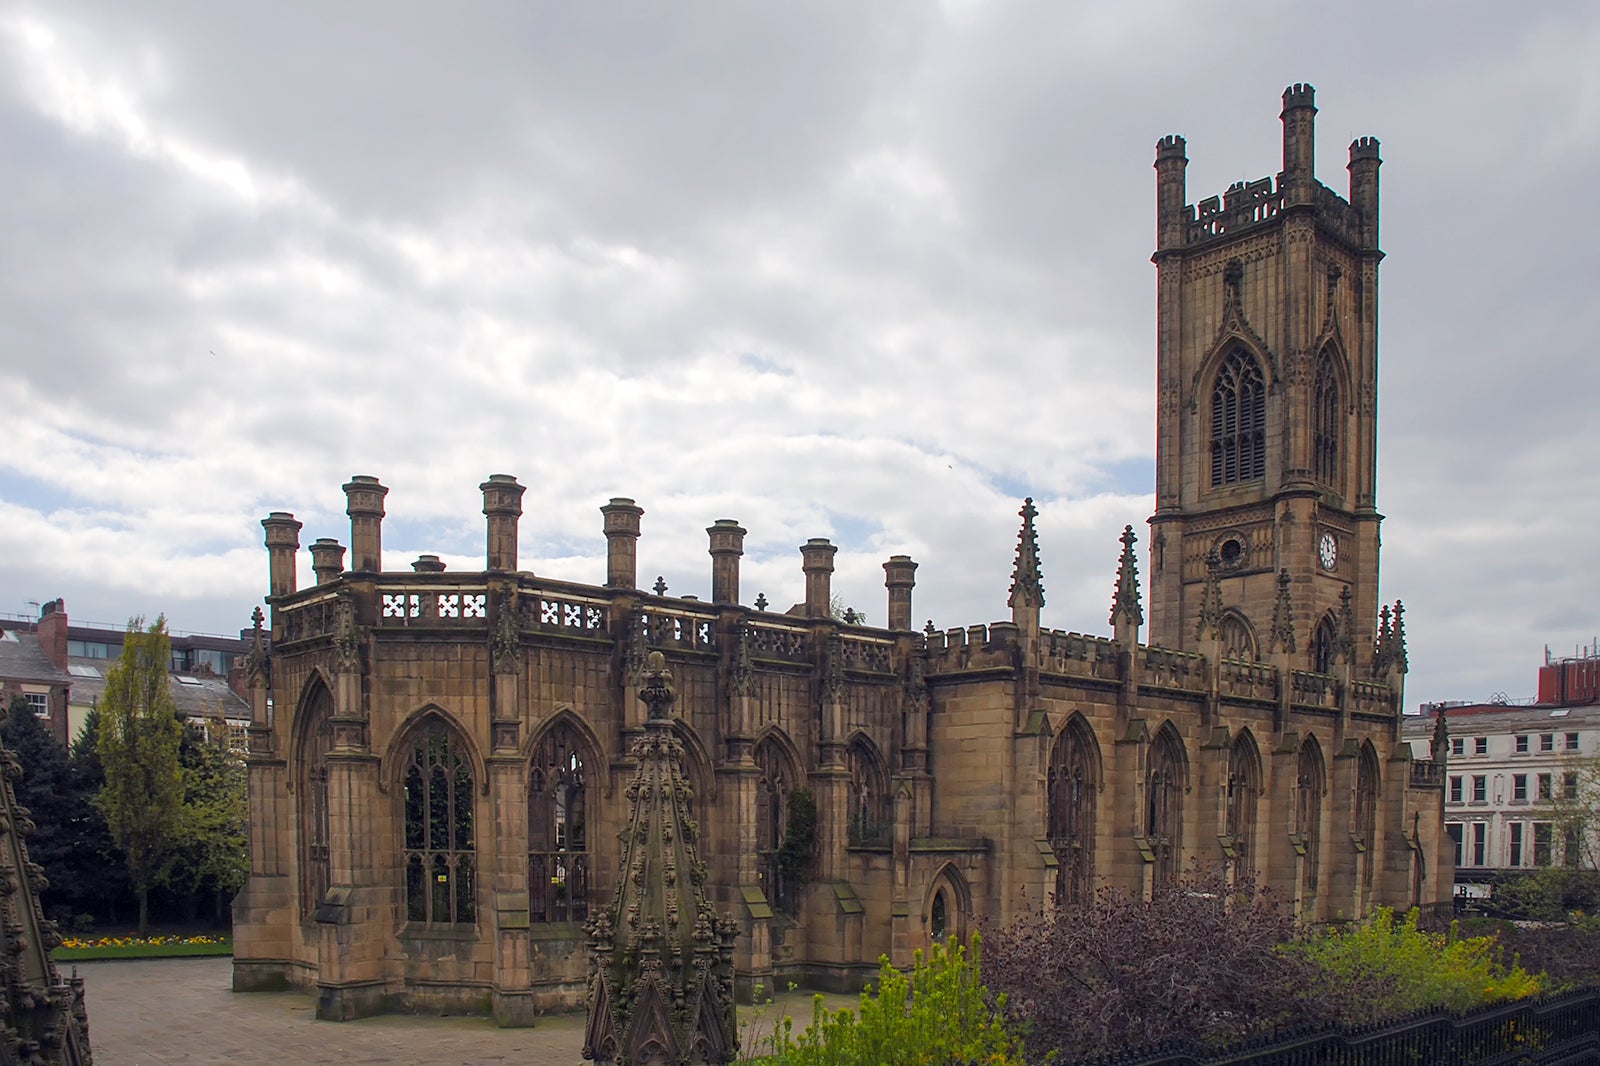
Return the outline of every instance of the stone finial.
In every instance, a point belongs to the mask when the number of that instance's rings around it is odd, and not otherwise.
[[[1430,744],[1430,761],[1442,766],[1447,763],[1449,751],[1449,734],[1446,710],[1441,706],[1435,713],[1435,722]]]
[[[269,554],[269,595],[274,596],[290,595],[297,590],[297,578],[295,568],[295,556],[299,546],[299,535],[302,525],[291,513],[274,511],[261,521],[265,535],[265,545]]]
[[[637,587],[637,543],[640,537],[643,511],[631,498],[617,497],[601,508],[604,520],[603,528],[607,541],[607,588],[633,589]]]
[[[1287,568],[1280,570],[1277,581],[1277,590],[1268,645],[1269,652],[1280,651],[1289,654],[1297,652],[1290,588],[1291,581]]]
[[[483,495],[483,512],[486,517],[486,568],[492,571],[514,572],[517,568],[518,544],[518,521],[522,513],[522,499],[526,488],[519,484],[514,476],[505,474],[492,474],[479,487]]]
[[[709,538],[709,553],[712,558],[712,602],[716,604],[738,604],[740,597],[740,559],[743,553],[743,541],[747,531],[734,519],[717,519],[706,531]]]
[[[1392,661],[1400,674],[1407,674],[1409,666],[1404,625],[1404,610],[1403,602],[1397,599],[1394,609],[1391,637],[1391,649]]]
[[[446,571],[446,565],[436,554],[422,554],[412,563],[413,571],[417,573],[440,573]]]
[[[1112,626],[1129,625],[1136,630],[1144,621],[1138,580],[1136,559],[1133,546],[1137,539],[1130,524],[1126,526],[1120,539],[1123,546],[1118,568],[1110,619]]]
[[[834,569],[834,558],[838,549],[827,538],[812,538],[799,548],[802,555],[802,565],[805,581],[805,616],[812,618],[828,618],[831,614],[831,576]]]
[[[763,592],[759,592],[754,602],[754,605],[757,611],[765,612],[770,603]]]
[[[0,862],[6,873],[0,880],[0,905],[7,919],[7,959],[0,971],[0,1012],[6,1018],[0,1041],[5,1061],[85,1066],[92,1062],[82,977],[63,978],[51,954],[63,941],[54,924],[45,919],[38,895],[47,885],[40,867],[30,861],[26,838],[35,829],[26,809],[17,803],[13,783],[22,777],[24,768],[17,754],[0,745]]]
[[[270,667],[264,632],[265,615],[259,605],[254,608],[251,615],[252,627],[249,651],[245,660],[244,671],[247,683],[251,686],[268,683],[270,676],[269,671]]]
[[[658,575],[652,589],[656,596],[664,596],[668,590],[668,586],[664,579],[664,575]]]
[[[888,591],[887,606],[887,628],[899,631],[908,631],[912,629],[912,591],[915,585],[915,572],[918,566],[908,555],[895,555],[882,565],[885,572],[885,584]]]
[[[1378,630],[1375,639],[1373,655],[1373,677],[1381,678],[1386,674],[1393,661],[1393,646],[1390,608],[1385,604],[1380,610]]]
[[[1206,560],[1207,574],[1200,605],[1195,634],[1196,640],[1214,640],[1219,638],[1225,609],[1220,590],[1220,557],[1214,546],[1208,554]]]
[[[682,769],[683,748],[672,723],[673,681],[661,652],[651,652],[639,694],[649,709],[644,733],[633,741],[629,754],[636,768],[625,793],[628,803],[616,891],[609,905],[587,922],[589,964],[584,1059],[602,1063],[728,1063],[739,1049],[733,992],[733,949],[740,923],[717,914],[706,892],[707,870],[698,853],[699,829],[687,810],[691,791]]]
[[[313,569],[318,586],[338,579],[342,573],[345,548],[334,538],[319,538],[311,544],[310,552],[313,562]]]
[[[1019,534],[1011,586],[1009,591],[1008,606],[1037,610],[1045,604],[1041,567],[1034,520],[1038,513],[1030,496],[1018,513],[1023,520]]]
[[[1351,589],[1347,584],[1342,590],[1335,645],[1336,654],[1339,661],[1348,664],[1353,664],[1355,660],[1356,642],[1355,638]]]
[[[347,513],[351,522],[350,568],[353,572],[376,573],[381,571],[381,527],[385,512],[384,501],[389,489],[381,484],[375,476],[356,475],[342,487],[347,497]]]

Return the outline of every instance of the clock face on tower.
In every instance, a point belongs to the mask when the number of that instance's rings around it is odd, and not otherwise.
[[[1332,532],[1324,531],[1321,536],[1319,543],[1319,558],[1321,565],[1324,570],[1332,571],[1336,568],[1338,559],[1338,551],[1337,540]]]

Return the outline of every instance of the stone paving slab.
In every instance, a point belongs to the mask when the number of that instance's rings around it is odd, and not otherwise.
[[[65,963],[62,971],[76,970],[85,980],[91,1039],[97,1066],[157,1066],[321,1064],[464,1064],[514,1063],[561,1066],[580,1064],[584,1017],[574,1014],[549,1016],[531,1029],[500,1029],[484,1018],[404,1015],[386,1015],[343,1023],[316,1021],[312,996],[295,992],[233,993],[230,957]],[[812,1018],[811,996],[794,992],[757,1014],[741,1009],[741,1033],[766,1033],[787,1010],[801,1029]],[[826,996],[828,1009],[855,1005],[855,997]]]

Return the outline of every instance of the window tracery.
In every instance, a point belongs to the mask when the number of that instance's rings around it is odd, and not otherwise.
[[[410,743],[402,775],[404,786],[404,853],[407,921],[435,925],[470,923],[476,920],[476,884],[472,766],[459,740],[445,723],[433,719],[419,727]]]
[[[1337,486],[1339,471],[1341,405],[1340,386],[1332,352],[1324,351],[1320,359],[1313,391],[1313,448],[1314,468],[1316,479],[1329,486]]]
[[[876,845],[887,843],[890,826],[888,799],[883,769],[876,753],[864,738],[857,738],[849,748],[850,794],[849,827],[848,838],[851,846]]]
[[[762,886],[769,902],[779,910],[792,915],[794,906],[793,891],[784,876],[780,855],[787,832],[791,794],[794,786],[785,755],[779,743],[769,737],[757,745],[753,756],[759,770],[757,784],[757,850]]]
[[[1064,904],[1087,902],[1092,893],[1094,870],[1094,841],[1097,773],[1092,741],[1077,722],[1073,722],[1057,739],[1052,749],[1046,784],[1047,816],[1047,837],[1057,860],[1056,891],[1057,902]]]
[[[1242,731],[1230,750],[1227,791],[1226,831],[1234,853],[1233,860],[1238,870],[1248,873],[1253,870],[1257,802],[1261,786],[1261,770],[1258,752],[1248,732]]]
[[[311,915],[323,899],[330,885],[329,812],[329,770],[327,756],[332,747],[332,698],[326,687],[316,681],[314,691],[305,703],[306,722],[301,742],[300,761],[301,911],[305,915]]]
[[[1231,352],[1218,370],[1211,398],[1211,487],[1217,487],[1256,480],[1265,474],[1266,400],[1265,379],[1258,361],[1248,350],[1239,346]]]
[[[1170,729],[1163,729],[1152,746],[1147,777],[1145,827],[1147,840],[1154,859],[1154,883],[1158,886],[1171,885],[1179,874],[1182,830],[1183,755],[1179,744]]]
[[[529,919],[536,923],[581,921],[587,918],[591,855],[589,849],[590,812],[584,747],[573,724],[563,721],[554,725],[544,736],[534,754],[529,774]]]
[[[1325,787],[1325,772],[1319,747],[1314,738],[1308,738],[1301,746],[1298,763],[1294,803],[1295,829],[1300,853],[1303,857],[1302,888],[1304,896],[1309,897],[1316,895],[1319,884],[1321,814],[1321,802]]]

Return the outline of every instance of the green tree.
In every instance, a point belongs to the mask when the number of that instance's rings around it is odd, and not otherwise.
[[[71,749],[70,760],[74,792],[78,799],[72,820],[76,852],[74,858],[78,866],[74,878],[75,900],[80,912],[104,917],[113,924],[118,923],[118,909],[132,897],[125,860],[112,839],[104,816],[93,801],[104,786],[105,775],[98,751],[101,715],[96,704],[86,716],[82,730]]]
[[[68,902],[66,896],[72,884],[74,849],[69,809],[75,798],[67,752],[42,724],[24,697],[13,698],[0,725],[0,742],[18,756],[23,773],[13,786],[17,802],[29,811],[35,827],[26,839],[30,859],[42,866],[50,885],[40,896],[45,912],[56,917]]]
[[[146,629],[142,619],[131,619],[119,662],[110,669],[102,701],[97,750],[105,773],[104,783],[95,804],[103,812],[113,840],[122,851],[138,906],[139,932],[148,931],[150,890],[168,879],[177,856],[183,821],[183,780],[179,760],[182,731],[169,687],[170,644],[163,615]]]
[[[239,890],[248,874],[247,833],[248,808],[246,771],[242,760],[228,748],[227,726],[219,710],[212,735],[192,721],[185,728],[180,753],[184,797],[180,852],[172,878],[189,891],[192,900],[205,892],[213,893],[213,917],[220,925],[223,903]]]

